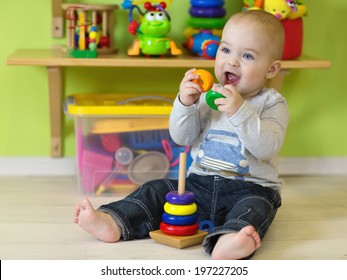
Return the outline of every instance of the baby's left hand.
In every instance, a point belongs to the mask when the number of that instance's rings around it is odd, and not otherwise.
[[[215,103],[218,107],[218,111],[223,112],[225,113],[227,117],[230,117],[234,115],[244,103],[244,99],[242,97],[235,89],[232,85],[219,86],[213,85],[215,86],[211,89],[225,96],[225,98],[219,98],[215,100]]]

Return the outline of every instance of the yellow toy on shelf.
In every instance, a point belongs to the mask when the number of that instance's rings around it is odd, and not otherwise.
[[[279,20],[282,20],[287,18],[290,19],[296,19],[306,15],[307,11],[307,9],[305,5],[300,1],[284,0],[264,0],[264,10],[275,15]]]
[[[282,60],[294,59],[301,56],[303,41],[303,21],[302,17],[307,14],[307,7],[299,0],[244,0],[244,5],[243,10],[263,10],[272,14],[282,23],[284,30],[285,34],[284,51],[283,49]]]

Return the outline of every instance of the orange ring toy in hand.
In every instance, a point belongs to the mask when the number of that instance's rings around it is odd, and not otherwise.
[[[201,77],[198,79],[193,80],[193,81],[201,86],[204,92],[206,92],[212,88],[214,82],[213,80],[213,76],[206,70],[202,69],[198,69],[193,72],[195,74],[197,74]]]

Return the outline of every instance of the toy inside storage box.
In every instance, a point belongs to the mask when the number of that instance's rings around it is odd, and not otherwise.
[[[161,178],[170,178],[177,179],[179,163],[178,161],[180,152],[189,152],[189,147],[177,146],[170,137],[168,129],[169,117],[175,96],[171,95],[149,96],[143,96],[127,94],[99,94],[95,95],[81,94],[68,97],[65,103],[65,113],[75,119],[76,147],[76,158],[79,189],[84,193],[99,195],[117,193],[127,194],[149,180]],[[187,168],[192,161],[188,153]]]

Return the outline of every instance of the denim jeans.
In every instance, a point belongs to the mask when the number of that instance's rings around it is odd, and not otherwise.
[[[252,225],[256,230],[262,239],[268,229],[274,218],[278,208],[281,204],[281,198],[278,192],[270,188],[265,187],[249,182],[238,180],[233,180],[217,176],[201,176],[194,174],[190,174],[186,180],[186,191],[190,191],[195,194],[199,218],[198,222],[205,220],[209,220],[213,222],[215,226],[205,238],[203,246],[207,253],[211,253],[220,235],[232,232],[235,232],[248,225]],[[124,199],[101,206],[98,210],[110,214],[117,223],[122,229],[122,240],[128,240],[142,238],[148,236],[150,231],[159,229],[159,225],[162,220],[163,207],[166,201],[166,194],[171,191],[177,190],[178,180],[158,179],[146,183]]]

